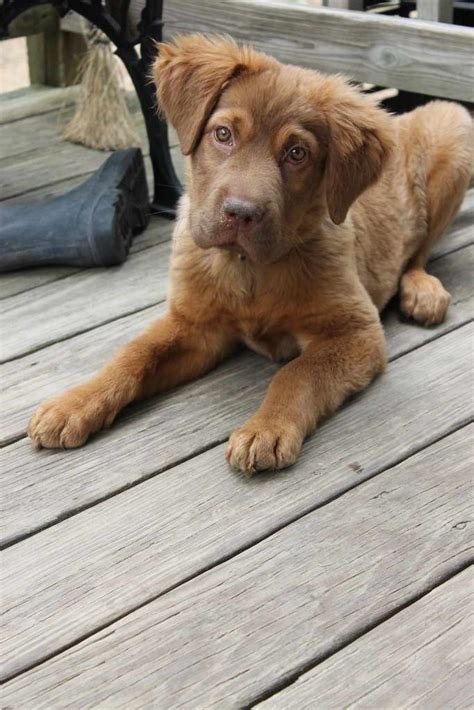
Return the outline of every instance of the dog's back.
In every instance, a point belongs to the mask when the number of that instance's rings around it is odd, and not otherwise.
[[[356,247],[359,273],[374,302],[381,309],[398,290],[399,282],[405,268],[413,261],[426,262],[433,244],[441,235],[457,213],[473,173],[473,122],[468,112],[460,105],[445,101],[432,101],[424,106],[392,119],[396,148],[379,181],[365,192],[353,206],[351,216],[356,235]]]

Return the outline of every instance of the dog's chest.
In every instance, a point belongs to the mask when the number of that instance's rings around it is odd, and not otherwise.
[[[275,362],[282,362],[290,360],[298,356],[301,352],[301,348],[296,337],[288,333],[268,333],[255,335],[245,334],[243,338],[244,343],[251,349]]]

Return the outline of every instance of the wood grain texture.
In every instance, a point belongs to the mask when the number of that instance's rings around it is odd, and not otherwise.
[[[3,445],[24,435],[26,424],[37,405],[45,399],[89,377],[109,358],[118,347],[133,337],[150,322],[166,309],[162,305],[119,319],[90,331],[74,337],[72,341],[62,341],[14,361],[5,363],[0,368],[4,394],[4,401],[0,417],[0,444]],[[471,275],[474,265],[474,248],[470,247],[438,259],[432,264],[431,272],[440,278],[451,293],[453,299],[446,322],[434,328],[426,329],[401,320],[397,306],[389,309],[384,316],[389,356],[394,358],[457,327],[471,319],[473,310],[474,286]],[[234,370],[238,377],[238,366],[235,362]],[[75,358],[69,357],[72,349]],[[36,294],[30,293],[31,299]]]
[[[58,283],[50,283],[35,289],[34,295],[27,291],[4,300],[0,317],[0,330],[2,337],[0,350],[2,362],[21,356],[62,339],[93,328],[103,323],[160,302],[166,298],[167,279],[170,248],[169,242],[165,242],[130,256],[124,264],[116,267],[86,269],[63,279]]]
[[[5,609],[4,675],[15,673],[225,558],[410,455],[468,421],[472,414],[468,336],[474,329],[467,326],[398,360],[385,376],[362,397],[354,400],[307,441],[297,465],[283,473],[258,476],[250,481],[230,471],[224,460],[224,446],[219,446],[8,548],[3,554]],[[186,398],[175,397],[176,410],[172,411],[169,400],[146,420],[134,418],[133,427],[122,426],[99,444],[65,458],[63,454],[41,456],[17,445],[10,447],[10,461],[2,467],[11,473],[5,477],[3,503],[4,538],[40,524],[46,514],[51,522],[83,504],[118,485],[126,486],[146,474],[158,470],[171,450],[175,457],[195,454],[199,446],[225,434],[255,406],[259,388],[249,369],[242,367],[231,389],[230,380],[214,378]],[[456,468],[470,444],[466,431],[457,461],[452,466],[446,453],[438,459],[449,473],[445,481],[447,494],[456,488]],[[400,511],[411,505],[407,492],[397,498]],[[210,406],[208,396],[222,399],[219,410]],[[392,491],[389,477],[382,490]],[[429,475],[424,483],[435,486]]]
[[[82,269],[70,266],[50,266],[48,267],[42,267],[26,269],[20,271],[6,272],[0,273],[0,299],[4,299],[25,291],[29,291],[45,284],[53,282],[76,273]]]
[[[39,115],[60,109],[72,105],[79,93],[79,86],[61,88],[57,87],[33,86],[29,86],[18,90],[0,94],[0,125],[18,121],[30,116]]]
[[[32,188],[44,184],[50,184],[61,181],[74,175],[86,176],[100,167],[110,153],[90,150],[81,146],[64,142],[51,145],[47,152],[39,151],[8,157],[2,160],[1,171],[0,193],[3,199],[24,195]]]
[[[229,0],[224,4],[218,0],[200,0],[198,14],[193,4],[183,0],[175,0],[164,5],[164,31],[167,38],[182,32],[229,33],[237,40],[253,44],[284,62],[300,65],[332,73],[341,72],[358,81],[448,98],[472,101],[474,96],[473,77],[473,30],[464,27],[363,13],[349,12],[269,0],[259,3],[249,0]]]
[[[473,622],[473,601],[474,575],[471,567],[457,575],[328,659],[309,672],[302,675],[293,685],[256,706],[260,710],[314,709],[316,697],[318,706],[329,710],[343,708],[427,708],[441,710],[452,707],[471,709],[474,704],[474,688],[472,673],[474,651]]]
[[[31,7],[27,9],[14,19],[10,24],[8,28],[8,36],[12,38],[33,35],[40,33],[53,33],[57,31],[59,22],[57,11],[52,7],[48,5],[47,6]]]
[[[73,116],[73,107],[68,103],[62,111],[54,111],[41,115],[28,116],[23,119],[4,125],[0,133],[0,170],[4,160],[13,156],[32,153],[47,149],[52,145],[62,142],[61,131],[65,124]]]
[[[31,152],[5,158],[0,165],[1,172],[0,193],[3,199],[18,197],[23,198],[17,202],[28,201],[28,192],[40,186],[60,183],[74,175],[79,176],[85,179],[103,164],[110,153],[92,150],[81,146],[64,142],[52,144],[47,151]],[[171,148],[171,155],[174,163],[179,166],[182,156],[179,148]],[[147,148],[144,143],[140,146],[146,156],[148,153]]]
[[[71,145],[62,138],[62,130],[75,112],[69,101],[61,110],[51,111],[45,114],[28,116],[7,125],[4,125],[0,134],[0,170],[5,159],[20,155],[44,152],[46,160],[48,155],[45,151],[58,144]],[[146,146],[146,135],[143,118],[137,102],[136,95],[127,95],[127,101],[130,111],[132,120],[139,135],[142,140],[142,144]],[[174,147],[178,145],[176,134],[170,128],[170,146]],[[94,151],[104,158],[110,152]],[[2,103],[0,99],[0,113],[2,109]],[[81,168],[78,164],[76,172]]]
[[[62,137],[62,130],[74,114],[74,107],[68,103],[62,110],[52,111],[42,115],[32,115],[3,126],[0,136],[0,170],[7,160],[15,156],[28,157],[45,151],[45,159],[47,159],[46,151],[52,147],[62,143],[69,145]],[[104,153],[98,153],[104,157]],[[138,121],[136,121],[139,129]]]
[[[26,202],[31,204],[55,198],[78,186],[95,172],[95,168],[84,173],[56,182],[54,180],[50,183],[40,184],[39,186],[35,185],[24,194],[17,195],[13,197],[4,199],[1,204],[8,205],[20,205]],[[147,181],[150,192],[153,186],[151,164],[148,155],[144,159],[147,175]],[[101,154],[103,163],[109,154]]]
[[[3,406],[0,415],[1,445],[25,435],[27,422],[40,402],[66,389],[84,381],[95,373],[114,353],[118,348],[137,335],[148,325],[167,311],[165,302],[158,305],[143,309],[131,315],[117,318],[111,322],[81,334],[54,344],[39,351],[0,366],[0,373],[3,389]]]
[[[228,561],[155,600],[57,656],[5,684],[3,703],[13,708],[89,707],[166,708],[172,707],[221,708],[246,706],[266,691],[347,643],[470,562],[471,527],[458,524],[469,519],[470,465],[470,443],[462,430],[282,529]],[[147,569],[151,578],[163,575],[153,556],[163,547],[163,535],[147,539],[136,540],[141,569]],[[251,516],[264,529],[267,516],[247,492],[247,506],[240,505],[239,537],[245,536],[248,508],[254,506]],[[214,530],[214,544],[228,550],[234,536],[228,509],[222,528]],[[110,556],[103,559],[98,595],[105,597],[111,592],[107,576],[121,564]],[[135,585],[130,560],[120,576],[122,600]],[[89,576],[81,590],[76,586],[72,596],[62,598],[62,607],[73,609],[78,593],[90,590],[94,583]],[[25,606],[17,634],[33,623]],[[155,502],[154,519],[168,517],[169,510]],[[204,488],[197,499],[215,509]],[[53,621],[49,619],[39,643],[50,635]],[[263,497],[274,506],[270,485]],[[175,556],[184,549],[174,541]],[[127,545],[124,525],[121,541]],[[149,577],[140,587],[149,588]],[[18,656],[12,665],[18,669]],[[201,507],[199,519],[206,514]],[[28,647],[22,646],[23,658]],[[96,554],[103,554],[98,544]]]

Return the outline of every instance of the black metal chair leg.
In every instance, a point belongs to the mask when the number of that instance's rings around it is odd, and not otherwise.
[[[0,37],[7,37],[10,22],[27,9],[36,5],[52,2],[62,14],[70,10],[74,10],[101,29],[116,46],[116,53],[123,61],[132,80],[139,99],[146,126],[154,180],[154,197],[151,204],[152,211],[170,218],[175,216],[177,202],[183,191],[171,159],[166,122],[159,117],[156,105],[155,89],[149,78],[151,66],[156,52],[154,43],[162,39],[162,0],[145,0],[136,34],[131,37],[127,26],[128,0],[116,3],[118,10],[112,13],[98,0],[16,0],[3,0],[0,10]],[[139,57],[134,45],[141,41],[141,58]],[[109,5],[113,12],[113,3]]]
[[[138,57],[133,47],[117,47],[117,53],[125,64],[132,80],[141,105],[147,132],[154,179],[154,197],[151,204],[152,212],[170,218],[174,218],[176,210],[176,204],[182,193],[181,184],[177,176],[172,162],[169,145],[167,124],[158,114],[155,89],[149,78],[151,66],[156,54],[153,42],[161,40],[161,22],[157,22],[147,29],[149,33],[141,46],[141,58]]]

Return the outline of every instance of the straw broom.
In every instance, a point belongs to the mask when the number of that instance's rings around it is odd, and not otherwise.
[[[140,145],[140,140],[134,128],[126,102],[120,86],[116,58],[112,52],[111,41],[97,28],[92,25],[87,36],[89,49],[80,66],[81,84],[75,114],[63,131],[64,138],[69,141],[82,144],[92,149],[108,151],[117,150]]]

